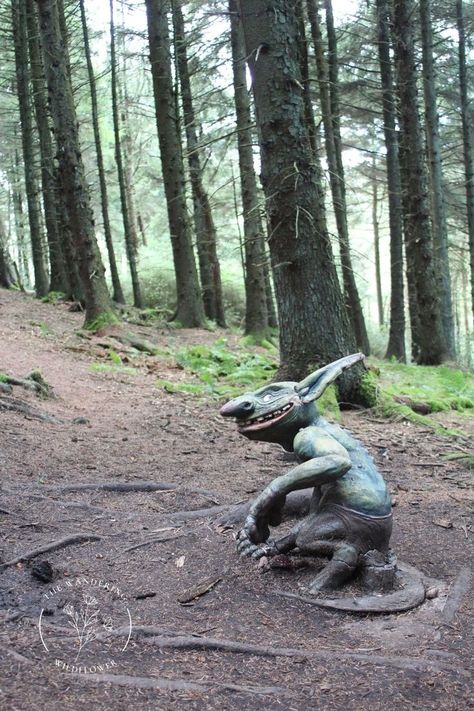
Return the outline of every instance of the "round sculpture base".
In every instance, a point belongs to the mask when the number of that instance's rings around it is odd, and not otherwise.
[[[282,596],[299,599],[318,607],[356,613],[383,613],[387,614],[406,611],[417,607],[425,601],[426,589],[423,573],[410,565],[398,562],[394,571],[393,583],[389,590],[374,592],[373,579],[370,585],[371,589],[370,594],[353,594],[347,597],[341,589],[341,593],[331,592],[330,596],[321,595],[313,596],[303,596],[285,592],[279,592]],[[385,586],[392,573],[386,570],[382,572],[380,579]],[[371,566],[367,566],[369,570],[368,575],[372,576]],[[361,582],[364,583],[365,573],[361,577]]]

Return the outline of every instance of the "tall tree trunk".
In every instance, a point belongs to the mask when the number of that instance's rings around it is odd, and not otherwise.
[[[111,230],[108,205],[107,183],[106,183],[99,119],[97,96],[96,82],[91,57],[86,15],[85,11],[84,0],[80,0],[80,7],[85,56],[87,67],[90,92],[93,130],[97,161],[101,199],[101,209],[102,213],[104,234],[107,249],[112,285],[112,297],[115,302],[120,303],[125,303],[122,287],[120,281],[116,260]]]
[[[123,161],[123,167],[125,191],[127,200],[131,239],[136,254],[138,254],[139,248],[138,232],[139,224],[139,218],[136,214],[133,172],[133,143],[130,128],[128,81],[127,66],[126,58],[127,52],[124,23],[124,6],[122,1],[121,5],[122,21],[122,31],[118,33],[119,51],[122,60],[117,63],[121,70],[117,74],[117,83],[119,103],[121,107],[120,116],[121,130],[120,130]]]
[[[381,328],[384,324],[384,315],[382,289],[380,253],[380,234],[378,214],[379,201],[378,194],[378,186],[376,168],[376,158],[373,154],[372,161],[372,174],[371,178],[372,186],[372,221],[374,237],[374,252],[375,270],[376,290],[377,300],[378,322]]]
[[[441,156],[441,148],[435,79],[435,72],[433,54],[433,33],[431,21],[431,0],[420,0],[421,31],[422,35],[423,77],[427,149],[430,171],[429,175],[430,179],[432,212],[432,222],[435,264],[439,291],[442,322],[448,355],[453,359],[456,355],[454,336],[454,326],[448,244],[448,239],[443,192],[443,178]]]
[[[16,280],[10,256],[7,245],[7,237],[2,219],[0,217],[0,287],[8,289],[16,284]]]
[[[268,326],[268,307],[264,266],[265,259],[264,232],[259,207],[258,190],[253,158],[253,133],[250,100],[247,88],[245,55],[245,43],[237,0],[229,0],[234,98],[235,105],[241,194],[242,198],[244,237],[246,307],[245,318],[245,334],[260,338],[265,337]]]
[[[418,330],[419,350],[416,361],[420,364],[435,365],[441,363],[447,354],[441,318],[434,265],[425,158],[418,107],[415,59],[413,36],[413,19],[414,5],[412,0],[394,0],[394,34],[398,92],[400,105],[400,122],[404,169],[406,180],[404,185],[405,233],[407,256],[407,279],[414,282],[419,318]]]
[[[50,274],[50,290],[68,293],[69,285],[61,243],[56,208],[56,190],[55,169],[53,159],[53,146],[49,123],[47,101],[47,90],[44,75],[36,5],[34,0],[28,0],[26,9],[32,89],[36,122],[38,131],[41,161],[41,179],[44,214],[49,248]]]
[[[325,219],[323,190],[318,182],[306,124],[297,44],[298,20],[293,3],[286,0],[275,0],[271,5],[265,0],[240,0],[247,55],[252,76],[259,133],[262,172],[261,176],[271,227],[270,247],[280,321],[280,376],[298,380],[317,364],[328,362],[355,350],[355,340],[350,327],[339,286]],[[346,401],[354,398],[361,371],[356,368],[347,372],[340,384],[340,396]]]
[[[184,21],[181,5],[181,0],[172,0],[172,6],[176,53],[176,62],[179,76],[188,159],[189,171],[192,192],[194,212],[194,217],[203,299],[206,316],[222,327],[226,326],[225,319],[220,269],[217,253],[217,236],[209,199],[207,192],[203,184],[203,174],[201,162],[201,154],[197,134],[197,125],[194,109],[188,63]]]
[[[21,0],[12,0],[12,14],[17,88],[21,128],[25,184],[35,280],[35,290],[38,297],[44,296],[48,293],[49,283],[46,270],[40,217],[37,198],[38,188],[35,172],[35,154],[33,140],[33,129],[29,81],[26,3]]]
[[[369,354],[370,348],[363,314],[353,269],[350,250],[344,172],[342,157],[342,145],[340,133],[337,44],[332,16],[332,7],[329,0],[325,0],[328,38],[328,62],[325,57],[316,0],[307,0],[308,10],[315,52],[327,158],[329,171],[329,178],[339,241],[345,301],[349,316],[352,323],[358,346],[364,353]]]
[[[19,151],[17,147],[17,132],[15,126],[14,131],[14,146],[10,169],[8,172],[11,189],[17,249],[20,278],[22,282],[30,283],[28,251],[25,233],[25,218],[23,206],[23,199],[20,175],[22,167],[20,161]]]
[[[164,185],[167,203],[170,234],[172,245],[177,288],[177,307],[176,318],[184,327],[198,327],[204,325],[205,319],[202,297],[200,290],[186,206],[183,158],[177,117],[170,58],[171,49],[168,24],[169,0],[146,0],[149,44],[155,103],[155,107]]]
[[[135,307],[143,309],[143,305],[137,268],[137,245],[136,232],[134,238],[129,212],[129,204],[125,180],[120,132],[120,125],[118,101],[117,76],[117,67],[115,45],[114,0],[110,0],[110,40],[112,108],[115,145],[115,154],[120,194],[126,252],[130,270]]]
[[[86,308],[86,323],[90,324],[115,320],[104,275],[104,269],[95,236],[93,216],[90,201],[90,196],[83,165],[78,133],[78,126],[70,80],[67,68],[67,53],[65,49],[65,37],[61,35],[59,7],[56,0],[37,0],[39,11],[40,27],[48,89],[49,104],[52,116],[57,146],[58,176],[65,207],[67,211],[74,249],[77,255]]]
[[[471,300],[472,313],[474,317],[474,142],[469,117],[469,107],[467,74],[465,33],[462,0],[456,0],[456,9],[458,40],[460,98],[464,155],[466,201],[470,258]]]
[[[303,4],[303,0],[295,0],[295,10],[297,14],[298,24],[298,47],[300,68],[302,80],[305,115],[310,142],[314,157],[321,172],[321,180],[322,178],[322,170],[319,157],[317,141],[317,132],[314,114],[309,73],[308,58],[308,43],[306,35],[306,19]]]
[[[391,284],[389,337],[386,358],[395,358],[401,362],[406,362],[405,333],[404,282],[403,275],[403,231],[399,150],[396,124],[395,95],[393,85],[392,67],[390,55],[390,35],[387,0],[376,0],[377,24],[377,41],[382,90],[382,100],[388,193],[390,240],[390,264]]]

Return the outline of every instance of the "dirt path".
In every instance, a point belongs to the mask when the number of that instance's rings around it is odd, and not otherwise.
[[[463,445],[406,423],[382,423],[362,414],[345,415],[345,423],[369,447],[390,484],[396,502],[393,543],[399,558],[421,569],[430,579],[432,598],[416,611],[391,616],[361,616],[330,612],[278,595],[279,590],[298,593],[310,574],[307,570],[260,572],[255,564],[236,557],[232,530],[224,529],[212,515],[184,516],[178,512],[217,508],[247,499],[279,471],[289,468],[278,450],[266,445],[241,442],[229,424],[219,420],[216,403],[203,403],[190,396],[164,393],[155,386],[156,378],[179,379],[182,375],[165,351],[180,344],[217,338],[209,332],[171,332],[165,329],[134,329],[161,348],[162,356],[140,356],[121,351],[135,370],[106,368],[108,336],[90,338],[77,334],[83,319],[63,305],[42,304],[25,295],[0,290],[0,371],[23,376],[37,368],[54,388],[55,399],[42,400],[16,386],[14,393],[53,422],[0,410],[0,561],[12,564],[0,568],[0,708],[11,711],[55,710],[190,709],[451,709],[474,708],[472,677],[473,598],[468,567],[473,567],[473,474],[456,463],[442,461],[440,455]],[[176,485],[149,491],[113,491],[77,485],[122,485],[126,482]],[[28,562],[14,561],[36,548],[53,546]],[[473,422],[464,418],[460,424],[472,436]],[[193,600],[187,599],[207,588],[208,592]]]

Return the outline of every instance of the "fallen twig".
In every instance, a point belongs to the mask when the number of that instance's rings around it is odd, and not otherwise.
[[[45,545],[29,551],[15,558],[1,564],[0,568],[6,568],[15,565],[20,562],[30,560],[44,553],[58,550],[68,546],[87,542],[100,540],[100,536],[93,534],[73,534]]]
[[[222,577],[217,577],[213,576],[204,580],[193,586],[184,591],[178,598],[178,602],[183,604],[191,601],[197,598],[202,596],[214,588],[222,579]]]

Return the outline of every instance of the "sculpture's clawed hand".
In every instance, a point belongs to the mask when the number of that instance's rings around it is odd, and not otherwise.
[[[250,557],[256,559],[258,559],[264,556],[274,555],[275,551],[273,547],[268,545],[263,546],[254,544],[249,538],[245,529],[241,529],[237,535],[237,549],[239,554],[243,557]]]

